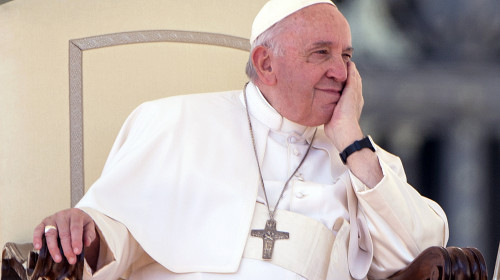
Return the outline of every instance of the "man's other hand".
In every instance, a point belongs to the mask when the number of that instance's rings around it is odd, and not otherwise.
[[[64,255],[70,264],[75,264],[77,259],[76,256],[82,252],[83,246],[88,247],[98,238],[95,224],[91,217],[80,209],[73,208],[64,210],[46,218],[34,229],[33,240],[33,245],[36,250],[40,250],[42,246],[42,236],[45,235],[48,249],[54,261],[58,263],[62,261],[62,257],[59,250],[57,237],[61,238],[60,239]],[[98,250],[98,245],[96,249]]]

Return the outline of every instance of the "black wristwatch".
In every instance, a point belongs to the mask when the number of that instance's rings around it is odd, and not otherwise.
[[[355,142],[344,149],[344,151],[339,154],[343,164],[347,164],[347,158],[352,154],[357,151],[361,150],[364,148],[368,148],[374,152],[375,152],[375,148],[373,146],[369,137],[368,136],[360,140],[356,140]]]

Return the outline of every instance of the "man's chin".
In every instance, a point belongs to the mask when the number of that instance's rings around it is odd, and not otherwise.
[[[328,124],[331,120],[333,113],[326,115],[322,117],[322,118],[317,121],[313,121],[309,126],[319,126]]]
[[[311,127],[320,126],[329,123],[333,115],[334,107],[335,109],[336,104],[333,104],[333,106],[331,105],[326,108],[325,107],[321,108],[321,112],[316,112],[316,114],[311,114],[306,118],[301,118],[303,119],[299,120],[288,119],[295,122],[301,125]]]

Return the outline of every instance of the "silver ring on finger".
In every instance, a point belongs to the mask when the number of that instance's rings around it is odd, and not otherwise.
[[[51,230],[56,230],[57,232],[57,227],[53,225],[46,225],[44,231],[45,234]]]

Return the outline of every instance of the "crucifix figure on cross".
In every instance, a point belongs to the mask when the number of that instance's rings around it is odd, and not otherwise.
[[[269,219],[266,223],[265,229],[261,230],[251,230],[251,236],[258,237],[263,239],[263,252],[262,259],[271,259],[273,254],[274,244],[275,240],[289,239],[289,232],[281,232],[276,230],[276,221],[273,219]]]

